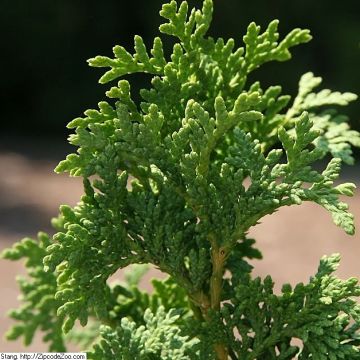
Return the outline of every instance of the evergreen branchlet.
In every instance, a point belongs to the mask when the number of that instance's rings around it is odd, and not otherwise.
[[[100,102],[97,109],[86,110],[84,117],[74,119],[67,126],[75,131],[68,140],[79,149],[57,165],[56,172],[82,177],[84,182],[84,194],[76,207],[60,206],[60,216],[52,222],[57,231],[52,239],[40,232],[38,240],[24,239],[1,255],[10,260],[27,259],[28,279],[20,281],[24,305],[9,315],[19,322],[8,333],[8,339],[23,338],[28,345],[37,330],[43,331],[51,351],[64,351],[68,340],[84,345],[91,359],[304,359],[360,359],[360,307],[354,299],[360,292],[356,279],[341,280],[332,274],[340,262],[338,254],[322,258],[318,271],[308,284],[284,285],[280,295],[274,294],[272,277],[252,279],[248,259],[262,257],[246,233],[266,215],[273,213],[283,206],[298,205],[305,201],[315,202],[329,211],[335,224],[349,234],[354,234],[354,222],[347,205],[338,199],[341,195],[352,196],[355,187],[353,183],[333,184],[339,176],[341,163],[353,164],[351,146],[360,146],[360,133],[349,128],[346,116],[338,113],[340,107],[356,99],[355,94],[316,90],[322,80],[309,72],[300,78],[298,94],[292,102],[279,85],[263,89],[258,81],[249,85],[248,75],[266,62],[288,60],[291,56],[290,49],[311,39],[309,30],[295,29],[280,40],[277,20],[271,22],[263,32],[254,22],[249,25],[241,47],[236,49],[234,40],[214,39],[206,35],[212,19],[213,0],[204,0],[202,10],[189,10],[186,0],[179,5],[174,0],[162,7],[160,14],[165,20],[159,32],[177,38],[170,55],[164,53],[162,39],[156,37],[150,51],[140,36],[135,36],[133,54],[121,46],[113,47],[114,57],[98,56],[89,60],[90,66],[110,69],[100,78],[100,83],[119,81],[105,93],[110,100]],[[170,276],[166,281],[154,281],[154,291],[150,296],[137,288],[142,271],[140,267],[124,284],[108,284],[108,278],[118,270],[136,264],[152,264]],[[141,90],[141,103],[133,102],[129,82],[121,77],[138,72],[152,74],[151,87]],[[330,155],[331,159],[323,172],[315,170],[313,163]],[[74,325],[77,320],[85,329],[80,332]]]

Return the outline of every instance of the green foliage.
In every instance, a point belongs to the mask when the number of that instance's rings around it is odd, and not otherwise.
[[[106,94],[110,102],[100,101],[99,108],[85,111],[85,117],[73,119],[67,126],[75,131],[69,138],[70,143],[79,149],[57,165],[56,171],[83,177],[85,193],[76,207],[60,206],[60,216],[52,222],[58,231],[51,240],[43,235],[38,241],[25,240],[3,254],[9,259],[29,257],[28,268],[32,280],[22,287],[27,305],[12,315],[23,323],[14,327],[11,338],[24,335],[28,344],[37,328],[47,331],[53,349],[61,349],[64,334],[88,349],[94,343],[89,356],[94,359],[228,359],[289,359],[296,355],[301,359],[357,359],[359,348],[359,306],[353,299],[360,291],[355,279],[341,281],[332,275],[339,261],[338,255],[322,259],[317,275],[307,285],[285,286],[281,295],[274,295],[272,278],[252,280],[248,259],[261,258],[261,253],[253,247],[255,241],[246,237],[250,228],[282,206],[299,205],[304,201],[313,201],[329,211],[335,224],[349,234],[355,232],[353,217],[339,196],[352,196],[355,187],[353,183],[333,184],[339,176],[341,162],[352,164],[351,145],[360,146],[360,133],[349,129],[346,117],[322,106],[343,106],[356,99],[355,94],[325,91],[311,92],[322,80],[308,73],[301,78],[298,95],[289,108],[290,96],[281,95],[281,86],[272,86],[263,91],[259,82],[247,85],[248,75],[266,62],[288,60],[291,56],[289,48],[311,40],[308,30],[295,29],[279,42],[278,21],[272,21],[263,33],[255,23],[250,24],[243,39],[244,46],[236,49],[234,40],[214,39],[205,35],[211,23],[213,8],[212,0],[204,0],[202,10],[189,10],[187,2],[164,4],[160,14],[167,21],[159,27],[161,32],[176,38],[171,55],[164,54],[161,38],[156,38],[149,53],[141,37],[136,36],[133,55],[119,45],[113,48],[115,58],[99,56],[89,60],[90,66],[111,68],[100,79],[101,83],[119,80]],[[143,273],[143,264],[151,264],[171,276],[165,281],[153,281],[154,292],[150,295],[138,289],[138,283]],[[129,81],[119,78],[137,72],[152,73],[151,87],[140,91],[142,101],[138,104],[133,101]],[[117,270],[140,263],[124,284],[108,285],[108,280]],[[314,164],[329,154],[333,157],[322,171],[315,170]],[[80,334],[74,325],[77,320],[89,330]],[[292,339],[300,339],[302,346],[293,345]]]
[[[360,287],[357,279],[353,278],[343,281],[332,274],[338,268],[340,257],[336,254],[329,257],[323,257],[316,275],[306,285],[299,283],[294,289],[288,284],[283,286],[281,295],[274,295],[273,290],[273,282],[270,276],[266,277],[263,281],[259,278],[253,279],[248,276],[246,280],[235,288],[235,295],[230,304],[226,304],[222,311],[222,316],[225,321],[223,332],[227,334],[227,340],[239,359],[290,359],[294,358],[303,359],[360,359],[358,330],[360,317],[360,305],[353,299],[360,295]],[[297,339],[301,346],[291,344],[291,339]],[[241,339],[233,336],[234,330],[240,334]]]
[[[138,286],[138,282],[134,283],[127,280],[126,283],[111,285],[112,303],[110,312],[113,324],[114,323],[125,317],[131,318],[136,324],[143,324],[143,316],[146,309],[150,309],[154,314],[161,305],[166,311],[170,311],[173,307],[181,311],[181,320],[190,316],[190,310],[188,307],[187,295],[183,288],[177,285],[175,281],[170,277],[166,278],[168,279],[162,280],[153,279],[151,282],[153,287],[153,291],[151,295],[146,292],[140,290]],[[129,268],[133,269],[134,265]]]
[[[321,135],[314,141],[314,145],[325,154],[329,153],[334,157],[340,158],[344,162],[351,165],[355,162],[352,156],[351,145],[360,147],[360,133],[351,129],[347,123],[348,119],[345,115],[339,115],[335,109],[328,109],[317,113],[318,108],[331,105],[346,106],[352,101],[356,100],[357,96],[355,94],[347,92],[346,93],[334,92],[328,89],[324,89],[317,93],[311,91],[322,83],[321,77],[316,77],[310,72],[303,75],[299,83],[299,90],[298,95],[295,99],[292,106],[287,112],[286,116],[290,122],[304,111],[310,111],[310,116],[314,122],[315,127],[321,131]]]
[[[63,334],[61,328],[63,321],[63,316],[56,317],[56,312],[61,303],[54,298],[57,289],[56,280],[56,274],[44,271],[43,266],[43,259],[46,254],[46,248],[50,245],[51,241],[46,233],[39,233],[37,240],[26,238],[14,245],[11,249],[5,249],[1,257],[14,261],[25,258],[26,260],[25,264],[28,271],[28,279],[21,277],[17,278],[22,294],[21,301],[23,305],[18,310],[12,310],[8,315],[19,323],[13,326],[6,335],[6,339],[13,340],[23,337],[25,346],[31,344],[36,331],[40,330],[45,333],[43,338],[44,342],[49,342],[49,351],[56,351],[61,352],[66,351]]]
[[[168,360],[177,359],[181,360],[190,359],[191,349],[198,341],[195,339],[189,340],[187,336],[181,336],[179,327],[175,323],[179,316],[174,308],[167,313],[161,305],[154,315],[148,308],[144,314],[144,326],[137,327],[136,323],[132,322],[126,318],[123,318],[119,327],[115,330],[109,327],[102,327],[100,330],[102,337],[101,343],[94,345],[94,351],[88,355],[90,359],[106,360],[119,359],[123,360],[132,359],[163,359]]]

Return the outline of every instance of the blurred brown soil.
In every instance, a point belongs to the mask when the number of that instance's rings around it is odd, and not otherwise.
[[[342,256],[342,263],[338,273],[342,278],[354,276],[360,277],[360,240],[358,234],[352,237],[348,236],[334,225],[328,213],[317,205],[307,204],[285,208],[270,216],[266,216],[260,225],[250,231],[250,235],[257,239],[257,246],[262,252],[265,259],[253,262],[255,275],[264,276],[270,273],[275,281],[277,290],[286,282],[293,284],[301,281],[306,282],[316,271],[320,256],[340,252]],[[35,237],[38,230],[51,231],[49,219],[56,216],[60,204],[74,205],[79,199],[82,193],[81,179],[54,174],[53,169],[62,156],[61,150],[51,157],[39,157],[25,147],[21,149],[0,148],[0,251],[25,236]],[[48,349],[41,342],[41,337],[37,336],[33,344],[26,349],[20,341],[7,343],[3,338],[4,333],[12,322],[6,317],[5,312],[18,305],[18,290],[14,276],[25,273],[21,262],[11,262],[0,259],[0,288],[1,292],[0,311],[0,351],[44,351]],[[359,191],[357,196],[346,200],[355,216],[358,229],[360,224]],[[359,182],[360,168],[345,168],[344,181]],[[41,154],[51,149],[51,144],[30,144],[32,148],[37,148]],[[156,273],[152,272],[143,282],[144,288],[149,289],[149,278]]]

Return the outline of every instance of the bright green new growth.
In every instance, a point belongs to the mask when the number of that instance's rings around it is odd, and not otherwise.
[[[339,175],[341,162],[353,163],[351,145],[360,146],[360,133],[349,129],[346,117],[324,106],[343,106],[356,99],[356,94],[325,91],[313,92],[322,80],[309,72],[300,79],[298,95],[290,106],[290,96],[282,95],[280,85],[263,90],[258,82],[248,85],[248,74],[268,61],[284,61],[291,58],[289,48],[312,39],[307,30],[295,29],[279,42],[278,21],[271,22],[262,34],[256,23],[249,24],[243,47],[236,49],[234,40],[215,39],[205,36],[212,19],[212,0],[204,0],[203,9],[189,12],[186,0],[178,7],[175,1],[163,5],[160,15],[168,21],[160,26],[160,32],[178,38],[169,59],[164,53],[161,38],[155,38],[152,49],[148,51],[141,37],[135,36],[135,54],[131,54],[121,46],[113,47],[114,58],[99,56],[89,60],[90,66],[111,68],[99,79],[102,84],[136,72],[145,72],[153,75],[150,88],[141,90],[142,103],[132,101],[129,81],[121,80],[105,94],[114,101],[99,103],[99,110],[86,110],[85,117],[73,120],[67,127],[76,129],[69,142],[80,149],[58,165],[55,171],[83,177],[85,194],[74,208],[61,206],[60,215],[53,223],[57,231],[52,240],[40,233],[38,241],[27,238],[2,254],[13,261],[25,256],[30,279],[21,281],[24,307],[9,314],[21,324],[13,327],[8,337],[13,340],[23,335],[28,345],[36,330],[43,330],[51,350],[62,351],[66,341],[76,341],[88,349],[90,359],[303,359],[360,359],[360,307],[352,298],[360,295],[356,278],[343,281],[332,275],[339,263],[339,255],[322,258],[318,272],[307,285],[299,284],[293,289],[285,284],[280,295],[274,295],[272,278],[252,279],[247,259],[261,258],[260,252],[253,247],[254,241],[246,237],[248,231],[264,216],[284,206],[298,205],[305,201],[315,202],[329,211],[335,223],[349,234],[354,234],[354,222],[346,204],[339,200],[340,195],[352,196],[355,186],[351,183],[333,185]],[[132,264],[152,264],[171,276],[166,281],[154,281],[154,293],[149,295],[136,288],[141,274],[128,279],[128,284],[112,285],[106,282],[117,270]],[[322,172],[315,170],[312,164],[330,154],[333,158]],[[76,319],[86,328],[79,333],[74,326]]]

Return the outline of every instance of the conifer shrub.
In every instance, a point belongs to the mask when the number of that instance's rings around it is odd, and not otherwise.
[[[267,62],[289,60],[291,47],[310,41],[309,30],[295,29],[280,40],[277,20],[271,22],[263,32],[254,22],[249,25],[241,47],[237,48],[233,39],[214,39],[206,35],[213,13],[213,0],[204,0],[202,10],[189,10],[187,2],[164,4],[159,14],[166,20],[159,32],[176,38],[171,55],[165,55],[161,38],[156,37],[149,51],[140,36],[135,36],[134,55],[121,46],[113,47],[114,57],[98,56],[89,60],[90,66],[110,69],[100,78],[100,83],[114,82],[105,95],[110,98],[69,123],[68,128],[75,130],[68,140],[79,149],[56,166],[56,172],[83,178],[84,194],[76,207],[60,206],[60,215],[52,221],[57,233],[52,237],[40,232],[37,239],[26,238],[3,252],[2,257],[11,260],[25,259],[29,277],[19,280],[23,305],[9,314],[17,322],[7,334],[8,339],[24,338],[25,344],[30,344],[36,331],[41,331],[51,351],[65,351],[67,343],[74,341],[87,351],[90,359],[207,359],[360,359],[360,307],[356,300],[360,293],[357,279],[340,280],[333,274],[341,260],[338,254],[322,258],[317,272],[306,284],[284,285],[279,295],[273,292],[274,283],[269,275],[264,279],[252,277],[249,259],[261,259],[261,253],[246,233],[266,215],[273,213],[283,206],[298,205],[305,201],[315,202],[329,212],[335,224],[349,234],[354,234],[354,222],[346,204],[338,199],[341,195],[352,196],[355,188],[353,183],[333,184],[339,176],[341,163],[354,163],[351,146],[360,146],[360,134],[349,128],[347,117],[337,112],[339,108],[356,99],[356,94],[317,90],[322,80],[310,72],[300,77],[298,94],[293,100],[277,85],[263,89],[259,82],[249,83],[248,75]],[[151,87],[140,90],[141,102],[133,102],[129,83],[123,76],[138,72],[152,74]],[[153,280],[154,291],[150,294],[140,290],[138,284],[146,268],[150,263],[169,276],[164,280]],[[116,271],[130,266],[131,270],[123,283],[112,284],[108,280]],[[314,162],[331,157],[323,171],[314,170]]]

